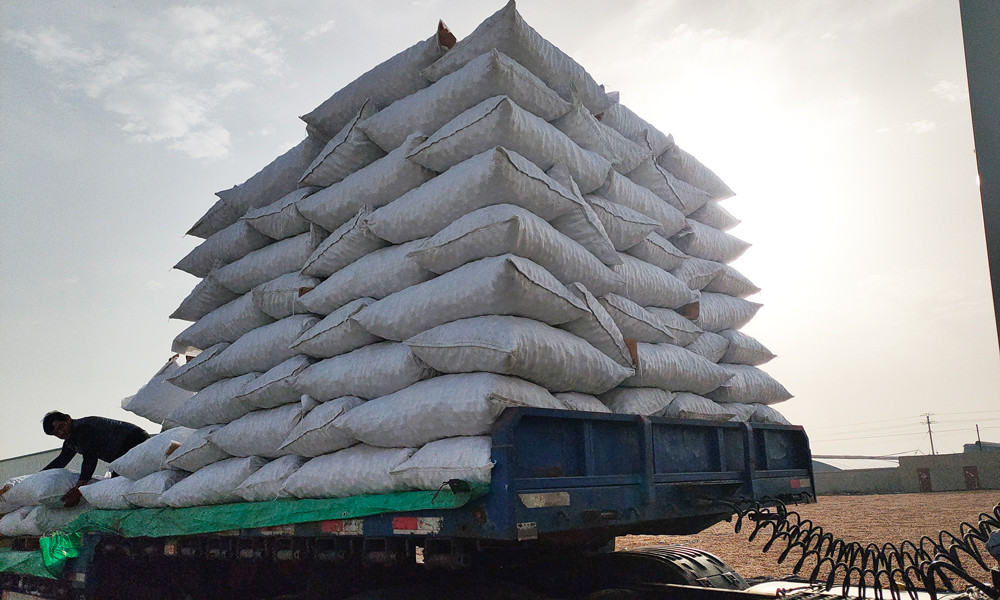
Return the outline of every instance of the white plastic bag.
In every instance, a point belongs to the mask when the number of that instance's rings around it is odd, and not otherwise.
[[[717,332],[728,329],[739,329],[749,322],[762,306],[761,304],[722,294],[714,293],[702,293],[699,302],[699,315],[695,322],[700,328],[706,331]]]
[[[623,252],[636,245],[660,227],[659,222],[644,214],[596,195],[586,195],[584,198],[590,205],[603,226],[616,251]]]
[[[561,325],[560,328],[565,330],[586,341],[620,365],[630,369],[634,367],[631,354],[626,345],[622,334],[613,319],[592,293],[579,283],[574,283],[568,286],[569,291],[587,307],[588,313],[579,318]]]
[[[302,295],[316,287],[320,283],[320,279],[304,276],[297,272],[282,275],[268,282],[256,286],[251,292],[254,305],[268,315],[275,319],[282,319],[297,314],[309,312],[299,299]]]
[[[245,333],[275,321],[271,317],[263,312],[254,304],[251,293],[247,293],[209,313],[187,328],[174,338],[172,348],[175,352],[184,353],[203,350],[222,342],[234,342]]]
[[[788,420],[776,410],[769,406],[761,404],[752,404],[754,411],[750,417],[750,421],[756,423],[770,423],[786,425],[792,425]]]
[[[540,266],[525,258],[507,254],[472,262],[443,275],[392,294],[360,311],[352,318],[368,331],[381,338],[400,341],[442,324],[460,319],[488,315],[510,315],[529,318],[553,325],[559,325],[585,316],[588,310],[584,304],[567,291],[566,287]]]
[[[216,309],[238,298],[239,294],[234,293],[220,284],[212,272],[196,285],[169,318],[195,322]]]
[[[444,375],[416,383],[405,389],[367,402],[343,415],[335,426],[343,429],[364,443],[384,447],[419,446],[435,440],[450,437],[488,434],[494,422],[506,407],[525,406],[560,409],[565,407],[542,387],[517,378],[487,373],[466,374]]]
[[[432,135],[409,155],[412,160],[428,168],[441,173],[469,158],[495,147],[500,146],[518,153],[546,172],[556,163],[564,163],[583,193],[589,193],[602,186],[612,168],[607,160],[592,152],[581,148],[563,133],[540,118],[521,108],[507,96],[498,96],[484,101],[456,117]]]
[[[200,428],[209,425],[227,423],[246,414],[253,409],[238,398],[249,383],[258,377],[261,373],[248,373],[238,377],[221,380],[206,387],[185,402],[172,413],[168,420],[179,425],[192,428]]]
[[[733,191],[712,171],[695,158],[674,143],[671,137],[669,146],[657,155],[657,163],[678,178],[709,193],[715,199],[724,199],[734,195]]]
[[[291,498],[290,494],[282,490],[285,481],[309,459],[299,456],[282,456],[262,466],[239,485],[234,492],[245,501],[254,502],[259,502],[275,500],[281,498]]]
[[[314,458],[303,465],[285,481],[283,490],[298,498],[333,498],[360,495],[381,494],[406,490],[399,482],[392,480],[391,471],[414,454],[416,448],[379,448],[360,444],[333,453]]]
[[[175,355],[169,359],[159,371],[122,406],[124,410],[143,417],[157,423],[161,423],[173,413],[182,403],[193,395],[191,391],[184,390],[170,383],[166,380],[181,369],[177,361],[179,357]]]
[[[755,285],[747,278],[730,265],[722,265],[722,270],[703,288],[703,291],[719,293],[742,298],[758,293],[761,289]]]
[[[594,194],[637,211],[656,220],[660,225],[657,233],[666,237],[670,237],[686,226],[686,220],[683,213],[660,198],[649,189],[632,181],[627,177],[613,170],[604,184]]]
[[[327,315],[354,300],[365,298],[381,299],[393,293],[432,278],[433,274],[420,266],[408,257],[409,253],[422,247],[424,240],[415,240],[405,244],[383,248],[365,256],[330,276],[315,288],[301,297],[302,304],[313,313]]]
[[[298,354],[291,346],[300,335],[319,322],[319,318],[311,315],[294,315],[256,329],[242,336],[222,351],[214,361],[213,367],[224,376],[234,377],[251,372],[265,372]]]
[[[666,239],[655,233],[650,233],[646,238],[625,250],[627,254],[677,276],[672,270],[682,265],[687,256]]]
[[[431,86],[395,102],[361,124],[361,128],[377,143],[384,148],[397,148],[416,125],[426,134],[433,133],[462,112],[493,96],[506,94],[526,110],[548,121],[555,119],[569,110],[570,105],[530,72],[505,54],[493,49],[473,59],[458,70],[443,77]]]
[[[367,99],[355,115],[337,134],[332,137],[305,171],[299,181],[300,185],[326,187],[341,180],[350,174],[384,156],[385,152],[359,128],[359,124],[377,113],[377,108],[371,100]]]
[[[346,396],[355,396],[367,399],[374,398],[395,392],[432,375],[434,371],[413,354],[408,346],[395,342],[383,342],[363,347],[339,356],[319,361],[300,372],[293,380],[293,386],[301,393],[321,401]]]
[[[484,316],[459,320],[436,327],[407,340],[406,344],[417,357],[434,369],[446,373],[488,372],[518,376],[543,386],[551,391],[576,391],[584,393],[601,393],[613,387],[632,374],[633,370],[619,365],[581,338],[537,321],[518,317],[496,316]]]
[[[644,307],[678,308],[698,300],[698,295],[676,277],[664,270],[626,254],[621,254],[622,264],[613,268],[622,277],[625,282],[619,294]]]
[[[623,104],[616,102],[603,111],[601,122],[613,128],[627,138],[634,140],[638,137],[642,138],[653,154],[658,156],[673,144],[673,140],[637,115]]]
[[[715,200],[711,200],[702,207],[688,215],[689,219],[694,220],[719,230],[726,231],[738,225],[741,221],[724,208]]]
[[[647,307],[647,312],[653,315],[658,321],[661,326],[668,331],[673,339],[672,343],[676,345],[685,347],[696,341],[704,332],[689,319],[683,316],[676,311],[671,309],[656,307]]]
[[[769,405],[785,401],[793,397],[786,388],[767,373],[756,367],[748,365],[720,364],[719,366],[732,376],[722,386],[706,395],[710,398],[719,402],[733,402],[762,404]]]
[[[473,485],[484,485],[490,483],[490,474],[494,464],[491,459],[492,449],[492,439],[488,436],[476,436],[472,437],[456,437],[438,440],[425,445],[404,462],[392,469],[391,475],[401,489],[408,489],[436,491],[446,486],[449,480],[460,480]]]
[[[194,472],[208,465],[230,457],[229,454],[210,442],[209,437],[214,431],[220,429],[223,425],[216,424],[200,428],[189,435],[183,443],[167,456],[165,462],[166,468],[189,472]]]
[[[649,189],[660,198],[678,210],[685,215],[691,214],[706,204],[711,198],[709,194],[678,179],[660,167],[651,159],[646,159],[640,163],[638,167],[627,174],[632,181]]]
[[[691,256],[724,263],[730,262],[741,256],[751,245],[729,234],[696,221],[690,220],[686,228],[673,236],[671,240],[679,249]]]
[[[10,490],[4,493],[3,502],[10,506],[18,507],[39,505],[62,506],[61,498],[79,482],[80,473],[69,471],[65,469],[47,469],[27,476],[20,480],[14,482]]]
[[[212,275],[218,283],[235,294],[244,294],[259,285],[272,280],[281,275],[299,270],[322,240],[324,236],[314,227],[311,231],[275,242],[258,250],[253,251],[242,258],[215,271]]]
[[[221,352],[229,346],[229,342],[220,342],[204,350],[188,361],[166,378],[169,383],[184,390],[196,392],[224,378],[224,375],[217,370],[215,360]]]
[[[357,442],[351,434],[335,426],[335,421],[349,411],[363,404],[364,400],[349,395],[324,402],[310,411],[292,430],[279,448],[280,453],[311,457],[331,453],[350,446]]]
[[[266,463],[266,459],[255,456],[243,458],[230,458],[209,465],[175,483],[160,496],[159,501],[168,506],[175,507],[202,506],[238,502],[243,500],[235,491],[238,486]]]
[[[344,305],[331,313],[305,332],[290,347],[295,350],[316,358],[331,358],[365,346],[379,342],[381,338],[373,335],[356,321],[352,317],[375,301],[370,298],[360,298]]]
[[[359,212],[324,239],[302,265],[301,273],[306,276],[324,278],[336,272],[362,257],[384,246],[388,243],[371,232],[365,220],[370,210],[364,206]]]
[[[269,244],[272,240],[243,221],[238,221],[214,234],[197,246],[173,267],[198,277],[205,277],[213,270],[239,259],[251,252]]]
[[[275,202],[263,207],[250,211],[240,219],[270,239],[281,240],[310,231],[310,222],[302,216],[298,209],[297,204],[321,188],[315,187],[303,187],[289,193]]]
[[[615,414],[633,414],[645,416],[657,416],[667,408],[678,394],[661,389],[650,387],[638,387],[632,388],[622,387],[611,390],[600,396],[601,401],[605,403]]]
[[[125,495],[126,501],[133,505],[146,508],[160,508],[168,506],[159,499],[171,486],[187,477],[188,473],[172,470],[161,470],[146,476],[134,482]]]
[[[775,357],[764,345],[754,338],[744,333],[734,330],[723,330],[718,334],[729,341],[728,348],[720,361],[726,363],[759,366],[769,361]]]
[[[274,408],[300,400],[300,394],[294,389],[292,382],[295,376],[314,362],[309,357],[302,355],[297,355],[272,368],[248,384],[236,398],[254,410]]]
[[[726,421],[731,420],[735,413],[727,410],[721,405],[705,397],[693,393],[683,392],[678,394],[669,407],[660,416],[671,418],[712,420],[719,421]]]
[[[625,339],[633,339],[639,342],[654,343],[677,343],[673,335],[657,317],[642,307],[628,299],[614,294],[609,294],[598,299],[613,320]]]
[[[564,284],[580,281],[597,295],[613,292],[622,286],[621,278],[579,243],[557,230],[543,219],[525,208],[508,204],[499,204],[481,208],[459,218],[430,238],[424,247],[411,253],[411,257],[425,268],[436,273],[444,273],[478,259],[510,253],[529,259],[543,267]]]
[[[373,210],[385,205],[434,177],[435,173],[406,158],[409,153],[426,140],[426,135],[412,134],[400,146],[381,158],[347,176],[342,180],[310,196],[298,204],[299,211],[311,221],[330,231],[334,231],[365,207]]]
[[[110,470],[131,480],[136,481],[155,472],[166,468],[167,452],[172,446],[176,447],[184,443],[195,430],[185,427],[177,427],[152,436],[147,440],[137,445],[120,457],[109,464]]]
[[[602,123],[585,107],[577,101],[568,112],[551,123],[582,148],[596,153],[609,161],[618,172],[626,173],[632,170],[644,159],[652,154],[610,127]],[[528,110],[532,109],[517,102]]]
[[[680,264],[671,269],[669,272],[679,279],[692,290],[702,290],[712,282],[722,271],[725,266],[717,262],[694,257],[687,257],[682,260]]]
[[[625,380],[622,385],[629,387],[653,387],[677,392],[686,391],[702,394],[712,391],[724,383],[732,376],[728,370],[684,348],[670,344],[650,344],[638,343],[639,366],[636,375]]]
[[[710,332],[703,332],[696,340],[684,347],[690,351],[700,355],[712,362],[717,363],[725,356],[729,346],[729,341],[726,337]]]
[[[121,476],[101,480],[79,487],[84,500],[91,506],[98,509],[127,509],[134,507],[124,496],[131,488],[133,481]]]
[[[596,397],[592,395],[573,392],[556,393],[554,396],[559,401],[569,410],[590,412],[607,413],[613,412],[607,406]]]
[[[303,398],[300,402],[269,409],[255,411],[241,417],[213,432],[209,436],[209,441],[232,456],[242,457],[257,456],[267,458],[275,458],[283,454],[278,449],[296,426],[311,409],[316,406],[316,402],[309,398]]]

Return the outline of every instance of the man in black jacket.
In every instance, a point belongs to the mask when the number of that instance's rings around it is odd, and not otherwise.
[[[54,411],[44,415],[42,423],[45,434],[54,436],[64,441],[60,454],[42,469],[64,468],[77,453],[81,454],[83,458],[79,480],[76,486],[64,495],[62,499],[66,507],[77,506],[82,495],[78,488],[92,479],[99,459],[109,463],[123,455],[131,449],[149,438],[148,432],[128,422],[93,416],[74,419],[62,412]],[[112,471],[112,477],[118,476]]]

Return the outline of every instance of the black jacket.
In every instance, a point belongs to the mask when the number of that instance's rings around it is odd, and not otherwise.
[[[84,457],[80,475],[80,481],[86,481],[92,478],[99,459],[109,463],[125,454],[129,450],[149,437],[147,432],[135,425],[126,422],[100,417],[92,416],[74,419],[72,430],[68,438],[64,441],[61,453],[42,470],[65,467],[78,452]]]

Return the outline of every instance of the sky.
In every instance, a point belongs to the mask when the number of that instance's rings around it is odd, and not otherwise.
[[[608,90],[719,174],[738,194],[723,205],[743,222],[730,233],[754,245],[733,265],[764,290],[752,299],[765,306],[745,329],[779,356],[764,367],[796,397],[775,407],[809,434],[814,455],[929,454],[928,413],[936,452],[957,452],[974,440],[1000,441],[1000,367],[975,161],[958,3],[954,0],[577,0],[571,9],[558,0],[522,0],[517,9],[536,30],[581,63]],[[199,242],[183,234],[213,204],[214,192],[242,182],[305,136],[299,118],[357,76],[433,32],[440,17],[460,39],[503,5],[498,1],[420,0],[413,2],[310,0],[214,3],[3,1],[0,17],[0,458],[53,448],[58,440],[44,436],[38,422],[47,410],[108,416],[156,427],[120,409],[120,400],[139,389],[169,356],[171,340],[188,324],[167,318],[198,280],[171,267]]]

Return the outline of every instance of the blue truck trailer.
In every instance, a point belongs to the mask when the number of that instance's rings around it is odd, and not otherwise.
[[[415,590],[425,581],[456,590],[471,582],[501,591],[507,586],[572,590],[584,594],[614,583],[608,577],[631,568],[598,566],[594,561],[613,549],[615,536],[631,534],[692,534],[733,516],[737,503],[814,502],[814,484],[808,440],[802,427],[516,408],[503,412],[492,433],[493,476],[488,489],[473,488],[460,481],[448,482],[423,505],[409,505],[410,511],[378,498],[361,510],[330,505],[327,512],[297,518],[294,510],[271,516],[269,521],[246,517],[242,527],[221,520],[214,531],[205,531],[205,511],[224,508],[166,509],[157,513],[177,521],[177,511],[191,511],[202,529],[168,528],[128,529],[125,518],[106,510],[104,524],[79,530],[74,555],[56,568],[55,579],[11,571],[0,575],[5,593],[40,598],[345,598],[395,586]],[[703,579],[729,588],[740,587],[740,578],[707,554],[687,550],[669,560],[674,569],[678,560],[694,566],[678,583],[697,583],[699,569]],[[15,551],[31,551],[38,540],[22,539]],[[436,496],[448,498],[448,508],[435,508]],[[251,505],[246,516],[265,507]],[[311,502],[290,500],[288,506]]]

